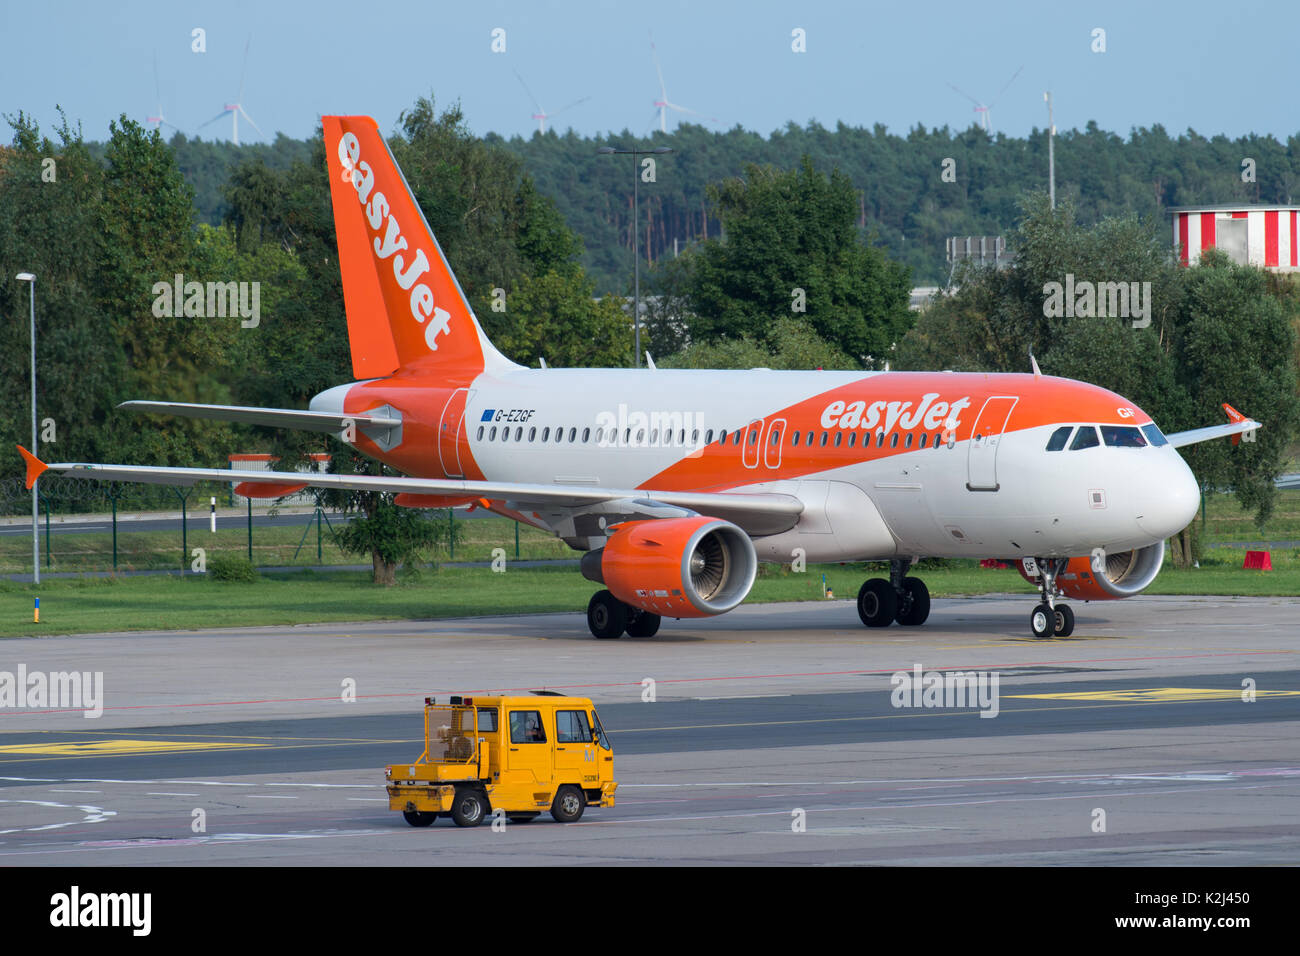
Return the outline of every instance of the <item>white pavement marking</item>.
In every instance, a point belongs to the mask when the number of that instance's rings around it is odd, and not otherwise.
[[[8,800],[0,799],[0,803],[24,804],[55,809],[65,809],[81,811],[85,815],[84,819],[32,827],[22,827],[0,830],[0,835],[13,833],[42,831],[57,829],[70,826],[102,822],[109,817],[116,816],[116,812],[89,805],[68,805],[49,801],[29,800]]]

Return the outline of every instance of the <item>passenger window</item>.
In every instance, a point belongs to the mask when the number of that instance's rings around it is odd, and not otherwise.
[[[482,440],[484,435],[484,427],[480,425],[477,430],[477,434],[476,436],[478,440]]]
[[[828,439],[828,433],[824,431],[821,433],[820,444],[822,447],[826,446]]]
[[[582,711],[556,711],[556,743],[589,743],[593,740],[586,713]]]
[[[582,434],[582,442],[587,443],[589,439],[590,435],[590,428],[584,428]]]
[[[919,449],[925,449],[927,446],[928,437],[928,433],[922,433],[920,437],[919,444]]]
[[[896,448],[898,444],[898,433],[895,433],[891,436],[890,445],[891,448]]]
[[[913,440],[913,436],[910,432],[905,436],[904,448],[911,448]]]
[[[515,441],[522,441],[523,432],[522,425],[516,428]]]
[[[855,447],[856,443],[856,432],[850,433],[849,440],[849,448]]]
[[[791,434],[791,441],[792,447],[798,446],[800,442],[800,434],[797,430],[793,430]]]
[[[569,442],[572,443],[575,441],[577,433],[576,427],[571,427],[569,431]]]
[[[529,431],[528,441],[533,442],[536,437],[536,427],[531,427]]]
[[[1079,450],[1098,446],[1100,443],[1097,436],[1095,427],[1089,426],[1082,426],[1078,430],[1070,446],[1070,450]]]
[[[780,430],[775,428],[772,432],[770,444],[774,446],[779,445],[780,435]]]
[[[713,441],[713,433],[712,428],[706,431],[705,443],[710,445]]]
[[[1047,452],[1063,450],[1066,445],[1070,435],[1073,430],[1073,426],[1063,426],[1053,432],[1046,447]]]
[[[840,447],[842,443],[843,437],[843,432],[836,432],[835,439],[834,443],[835,447]]]
[[[549,427],[544,427],[542,434],[541,439],[544,442],[549,440],[550,431]]]
[[[733,433],[733,445],[739,445],[741,441],[742,430],[738,429]]]
[[[497,433],[497,427],[493,426],[490,430],[489,436],[489,440],[495,440]]]
[[[510,711],[510,721],[511,743],[546,743],[546,738],[539,711],[532,710],[528,711]]]

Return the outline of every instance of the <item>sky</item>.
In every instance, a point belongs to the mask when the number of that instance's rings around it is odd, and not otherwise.
[[[651,45],[657,50],[669,101],[704,115],[689,118],[721,131],[738,125],[765,135],[791,123],[886,127],[900,135],[917,126],[964,129],[977,120],[976,101],[988,105],[993,130],[1021,137],[1048,124],[1044,90],[1052,89],[1057,129],[1082,128],[1090,121],[1121,135],[1160,123],[1173,135],[1191,128],[1204,135],[1270,134],[1283,141],[1297,132],[1295,45],[1300,32],[1300,4],[1292,0],[1258,3],[1215,0],[1058,2],[1054,0],[837,2],[830,0],[571,0],[319,2],[47,2],[0,0],[0,114],[28,113],[51,133],[61,107],[91,141],[107,138],[109,122],[122,114],[141,122],[158,113],[193,137],[229,139],[232,124],[222,107],[239,100],[263,136],[240,120],[240,142],[311,136],[322,113],[365,113],[389,131],[419,96],[432,96],[440,107],[459,100],[473,132],[529,136],[537,127],[533,94],[554,115],[549,126],[589,135],[656,130],[661,92]],[[12,134],[0,123],[0,143]]]

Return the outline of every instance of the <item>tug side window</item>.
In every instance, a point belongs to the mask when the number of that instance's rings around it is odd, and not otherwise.
[[[592,739],[591,729],[584,711],[576,710],[556,711],[557,737],[557,743],[590,743]]]
[[[510,711],[511,743],[524,743],[547,742],[539,711],[533,710],[526,711]]]

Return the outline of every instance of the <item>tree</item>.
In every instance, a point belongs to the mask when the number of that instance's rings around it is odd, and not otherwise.
[[[745,179],[730,178],[709,191],[722,222],[725,238],[707,240],[699,245],[689,295],[693,318],[691,332],[693,341],[746,337],[770,344],[774,319],[781,315],[801,315],[818,335],[867,368],[881,366],[909,326],[910,271],[860,239],[856,225],[857,198],[847,177],[837,169],[827,177],[819,174],[806,154],[796,170],[784,172],[771,167],[747,166]]]

